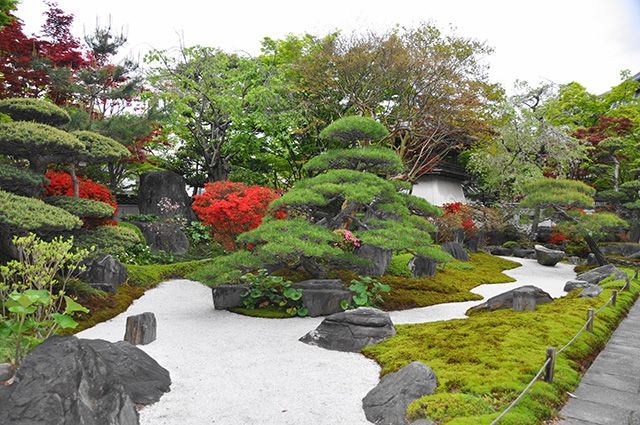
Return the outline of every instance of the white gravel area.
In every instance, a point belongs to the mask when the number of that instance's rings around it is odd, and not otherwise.
[[[391,312],[391,317],[394,324],[412,324],[466,318],[465,312],[471,307],[481,304],[487,299],[516,288],[528,285],[534,285],[549,293],[552,297],[557,298],[565,295],[564,287],[566,282],[575,278],[574,265],[560,263],[552,267],[538,265],[536,260],[511,257],[502,257],[522,264],[522,266],[502,272],[516,279],[516,282],[497,284],[484,284],[476,287],[470,291],[480,295],[485,299],[473,301],[441,304],[427,307]]]
[[[146,425],[254,425],[346,425],[368,424],[361,406],[361,399],[378,383],[379,367],[372,361],[359,354],[330,351],[300,343],[298,339],[319,324],[323,318],[267,319],[252,318],[213,309],[210,289],[196,282],[185,280],[176,280],[163,283],[134,302],[127,311],[109,321],[101,323],[78,334],[82,338],[99,338],[117,342],[124,337],[126,316],[149,311],[155,313],[158,323],[158,338],[153,343],[140,347],[171,372],[172,389],[159,402],[141,410],[141,424]],[[504,272],[517,279],[515,283],[482,285],[472,290],[486,298],[525,285],[536,285],[556,297],[562,296],[564,283],[575,276],[572,266],[561,264],[554,267],[539,266],[534,260],[513,259],[524,266]],[[464,311],[482,301],[445,304],[391,313],[394,323],[415,323],[464,318]]]

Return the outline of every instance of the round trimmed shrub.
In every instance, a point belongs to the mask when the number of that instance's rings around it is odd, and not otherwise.
[[[82,225],[82,221],[76,216],[60,208],[48,204],[38,199],[20,196],[8,192],[0,191],[0,225],[14,231],[30,231],[41,234],[43,233],[69,231],[78,228]]]
[[[338,119],[325,128],[320,134],[321,139],[335,146],[349,147],[354,145],[358,142],[377,142],[387,137],[389,133],[385,126],[370,118],[359,116],[349,116]]]
[[[24,98],[11,98],[9,99],[0,100],[0,113],[4,113],[10,117],[15,121],[31,121],[54,126],[61,126],[70,122],[69,114],[66,111],[52,103],[43,100]]]
[[[12,122],[10,123],[0,123],[0,154],[11,155],[30,159],[35,156],[50,157],[58,157],[61,159],[68,159],[76,156],[80,153],[84,152],[84,144],[71,134],[47,125],[29,122]]]
[[[72,134],[85,144],[86,154],[89,161],[94,162],[113,162],[125,158],[131,154],[125,146],[113,139],[94,132],[86,131],[75,131]]]
[[[34,196],[38,194],[42,191],[45,181],[44,176],[27,169],[17,167],[10,164],[0,163],[0,189],[20,195],[29,196]]]
[[[68,212],[82,218],[109,218],[113,216],[115,212],[115,208],[107,203],[83,198],[77,198],[69,196],[54,196],[45,198],[47,203],[63,209]]]
[[[110,254],[116,256],[122,254],[137,244],[145,242],[139,236],[137,232],[128,227],[119,225],[113,226],[109,225],[107,226],[102,226],[92,229],[81,230],[74,239],[74,245],[81,248],[88,249],[95,247],[94,255],[103,255]]]
[[[317,173],[333,169],[347,169],[361,171],[366,171],[378,175],[385,176],[389,176],[401,173],[404,167],[401,160],[397,154],[390,149],[381,147],[367,147],[365,148],[341,149],[332,150],[311,159],[303,166],[305,170],[312,173]]]

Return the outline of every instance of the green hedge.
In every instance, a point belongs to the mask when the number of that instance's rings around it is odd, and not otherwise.
[[[26,158],[30,158],[34,156],[55,156],[64,159],[72,158],[85,151],[83,143],[71,134],[47,125],[28,122],[13,122],[11,123],[0,123],[0,154],[11,155]]]
[[[9,99],[0,100],[0,113],[6,114],[15,121],[33,121],[54,126],[60,126],[69,123],[70,119],[68,113],[61,108],[50,102],[38,99],[18,98],[11,98]]]
[[[48,204],[38,199],[20,196],[8,192],[0,191],[0,224],[13,230],[20,231],[32,231],[36,233],[40,233],[68,231],[78,228],[82,225],[82,221],[76,216],[60,208]]]
[[[93,256],[109,254],[117,256],[123,253],[135,245],[139,243],[143,242],[135,231],[127,227],[118,225],[116,226],[101,226],[94,229],[90,229],[80,231],[75,238],[74,244],[79,247],[89,249],[93,246],[95,249]]]
[[[88,160],[91,162],[113,162],[124,158],[130,155],[129,150],[123,145],[115,140],[90,131],[75,131],[72,134],[85,144]]]
[[[54,196],[45,198],[45,202],[63,209],[68,212],[82,218],[108,218],[113,216],[115,212],[115,208],[109,204],[99,201],[81,198],[77,198],[69,196]]]
[[[385,138],[389,135],[388,130],[381,124],[371,118],[359,116],[349,116],[338,119],[325,128],[320,134],[321,139],[335,146],[348,147],[359,141],[375,142]]]
[[[40,192],[45,181],[45,179],[43,175],[24,168],[19,168],[13,165],[4,163],[0,163],[0,189],[20,195],[31,196]]]

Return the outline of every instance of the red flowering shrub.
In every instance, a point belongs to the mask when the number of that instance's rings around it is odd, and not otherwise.
[[[555,245],[559,245],[568,240],[569,238],[568,236],[554,229],[550,237],[549,242],[550,243]]]
[[[436,219],[436,225],[438,229],[438,241],[443,242],[454,240],[455,235],[458,230],[463,230],[466,238],[471,238],[475,236],[477,229],[476,222],[474,219],[474,209],[470,206],[459,202],[443,204],[444,214]]]
[[[239,234],[254,229],[260,225],[270,203],[279,196],[276,192],[269,188],[258,186],[247,186],[241,183],[226,181],[219,181],[205,184],[205,192],[200,195],[194,196],[192,207],[202,224],[210,227],[213,239],[219,242],[228,250],[236,250],[235,240]],[[287,215],[283,212],[277,212],[273,215],[280,220]]]
[[[79,182],[79,197],[104,202],[114,207],[114,217],[117,212],[118,206],[113,197],[109,189],[104,185],[85,178],[78,178]],[[70,174],[62,171],[49,170],[45,175],[50,183],[44,186],[46,196],[73,196],[73,183]],[[116,223],[111,220],[91,220],[91,224],[85,219],[85,226],[90,227],[107,224],[112,225]]]

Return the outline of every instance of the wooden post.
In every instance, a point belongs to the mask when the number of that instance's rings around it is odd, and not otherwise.
[[[640,270],[636,269],[633,279],[633,280],[637,280],[638,278],[639,271]]]
[[[617,298],[618,291],[617,290],[613,290],[612,292],[612,296],[611,298],[612,304],[614,307],[616,306]]]
[[[626,280],[626,282],[623,288],[622,287],[623,292],[625,290],[629,290],[630,288],[630,279],[627,275]]]
[[[544,381],[548,383],[552,383],[554,379],[555,371],[556,351],[555,347],[548,347],[546,353],[546,358],[548,361],[547,365],[545,369]]]
[[[593,307],[588,309],[587,320],[587,328],[586,326],[587,331],[593,333],[594,329],[594,319],[595,315]]]

